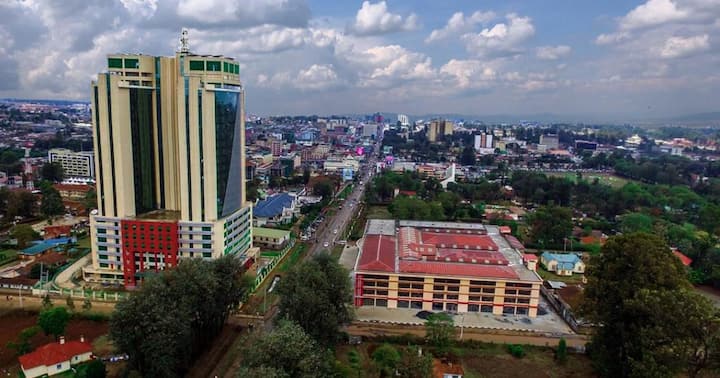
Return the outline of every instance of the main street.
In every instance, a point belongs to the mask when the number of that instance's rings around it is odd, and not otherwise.
[[[358,212],[360,202],[363,198],[364,192],[367,185],[371,178],[376,166],[378,151],[381,146],[380,139],[375,145],[373,153],[368,157],[365,167],[357,173],[360,178],[350,194],[346,198],[344,202],[335,215],[331,217],[327,217],[324,223],[318,228],[316,236],[316,242],[309,250],[308,256],[313,256],[323,250],[331,250],[335,242],[342,239],[343,232]]]

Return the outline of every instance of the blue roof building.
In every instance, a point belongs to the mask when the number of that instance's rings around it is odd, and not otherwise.
[[[540,260],[541,264],[549,271],[564,276],[569,276],[575,273],[584,273],[585,265],[578,255],[573,253],[564,254],[547,252],[548,251],[542,253]]]
[[[253,209],[254,226],[259,227],[266,224],[280,224],[290,222],[297,211],[296,197],[287,193],[281,193],[269,197],[264,200],[257,202]]]

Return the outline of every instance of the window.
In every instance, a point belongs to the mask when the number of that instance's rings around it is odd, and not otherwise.
[[[56,369],[61,369],[62,368],[62,364],[57,364]]]
[[[377,299],[375,302],[375,306],[380,307],[387,307],[387,300],[385,299]]]
[[[206,61],[206,70],[209,71],[221,71],[221,62],[219,61]]]
[[[108,58],[108,67],[111,68],[122,68],[123,64],[122,63],[122,59],[118,58]]]
[[[107,240],[107,238],[103,237],[98,237],[98,241],[101,242],[106,242]]]
[[[480,311],[486,313],[492,313],[493,311],[493,306],[489,305],[481,305]]]
[[[433,299],[444,299],[444,295],[442,294],[433,294]]]
[[[528,313],[528,308],[522,307],[517,307],[516,314],[521,315],[527,315]]]
[[[190,70],[199,71],[204,71],[205,69],[204,61],[190,60],[189,65]]]
[[[202,240],[211,240],[211,235],[203,235],[202,238]]]
[[[493,301],[493,297],[489,296],[483,296],[482,299],[482,301],[487,302],[491,302]]]
[[[437,311],[442,311],[443,309],[443,303],[441,302],[433,302],[432,306],[432,310]]]
[[[124,68],[136,69],[139,68],[139,60],[137,59],[126,59],[128,58],[124,59]]]
[[[476,304],[469,304],[468,307],[468,312],[479,312],[480,310],[480,306]]]
[[[504,307],[503,308],[503,314],[514,314],[515,312],[515,307],[511,306],[506,306]]]
[[[107,230],[103,228],[98,228],[97,231],[98,234],[106,234],[107,232]]]
[[[107,251],[107,247],[105,246],[99,246],[98,249],[100,251]]]
[[[481,300],[480,296],[469,296],[469,301],[479,301]]]
[[[210,244],[203,244],[203,248],[207,249],[211,249],[212,247],[212,245]]]
[[[405,300],[399,300],[397,303],[397,307],[400,308],[409,308],[410,304],[410,302]]]

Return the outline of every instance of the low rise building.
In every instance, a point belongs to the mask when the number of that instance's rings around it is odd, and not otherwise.
[[[71,370],[72,366],[88,361],[92,358],[92,345],[81,337],[80,341],[72,341],[66,342],[64,337],[60,337],[59,342],[47,344],[30,353],[18,357],[22,371],[25,377],[30,378],[56,375]]]
[[[293,195],[286,193],[280,193],[269,197],[256,203],[253,209],[253,226],[258,227],[265,225],[285,224],[290,222],[294,216],[298,213],[299,209],[297,205],[297,198]]]
[[[354,302],[356,306],[367,306],[453,312],[481,312],[536,317],[542,280],[538,274],[524,265],[522,253],[508,242],[497,226],[490,225],[444,222],[403,221],[371,219],[367,224],[363,238],[359,241],[360,253],[354,268],[355,287]]]
[[[570,276],[574,273],[584,273],[585,269],[585,264],[577,254],[572,253],[564,254],[545,252],[540,256],[540,261],[547,271],[553,272],[558,275],[563,276]]]
[[[290,231],[277,229],[258,227],[253,227],[253,245],[259,247],[279,250],[285,247],[290,242]]]

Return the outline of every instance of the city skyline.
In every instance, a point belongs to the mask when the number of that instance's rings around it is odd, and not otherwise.
[[[669,0],[589,2],[453,2],[449,4],[427,1],[339,2],[287,0],[246,2],[121,0],[112,2],[73,2],[11,1],[0,5],[0,97],[15,97],[88,100],[88,81],[106,65],[106,55],[126,51],[160,56],[177,48],[180,29],[189,29],[191,51],[201,54],[221,54],[236,57],[248,96],[248,112],[262,114],[360,113],[378,111],[395,111],[408,114],[455,113],[479,115],[551,113],[561,115],[587,115],[599,119],[670,117],[717,110],[715,98],[720,94],[720,76],[716,72],[720,31],[720,2],[713,0]]]

